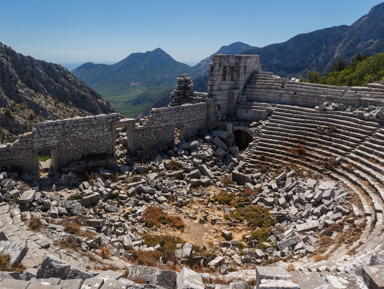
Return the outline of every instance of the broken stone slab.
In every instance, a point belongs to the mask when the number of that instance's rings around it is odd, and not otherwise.
[[[56,278],[51,278],[47,279],[37,279],[31,280],[31,282],[29,286],[27,287],[30,289],[45,289],[43,288],[50,289],[61,289],[61,286],[57,284],[59,284],[60,279]]]
[[[319,221],[315,220],[310,220],[303,224],[300,224],[296,225],[296,231],[299,232],[303,232],[313,230],[317,230],[319,226]]]
[[[374,265],[376,266],[363,267],[362,271],[363,275],[364,282],[366,283],[369,289],[384,289],[384,273],[383,275],[384,269],[384,265]]]
[[[149,281],[149,280],[151,276],[152,275],[160,271],[160,269],[154,267],[150,267],[138,265],[133,265],[128,267],[128,272],[127,279],[131,280],[142,279]]]
[[[295,236],[281,241],[279,242],[277,242],[277,246],[280,251],[283,251],[284,249],[292,246],[297,244],[302,241],[301,240],[299,236]]]
[[[25,205],[29,204],[33,202],[36,194],[36,191],[34,190],[28,190],[24,192],[23,192],[19,199],[19,202],[21,205]]]
[[[190,269],[184,267],[182,271],[178,274],[177,281],[177,289],[204,289],[205,287],[200,274]]]
[[[69,276],[70,268],[71,266],[67,263],[56,257],[52,255],[48,255],[44,260],[37,272],[37,278],[56,278],[65,279]]]
[[[199,142],[195,140],[193,141],[191,141],[183,143],[179,146],[180,149],[185,150],[193,149],[199,146]]]
[[[101,228],[105,225],[106,221],[105,219],[88,219],[87,221],[87,225],[95,228]]]
[[[273,284],[277,285],[277,283],[273,283],[272,281],[292,281],[292,277],[285,268],[276,266],[270,267],[265,267],[257,266],[256,269],[256,288],[258,289],[265,288],[263,289],[270,288],[285,288],[283,287],[267,287],[269,286],[267,282],[271,282],[270,283],[272,286]],[[301,288],[296,284],[294,284],[298,287],[286,287],[289,288]],[[262,282],[263,284],[264,287],[261,287]]]
[[[82,285],[84,281],[81,279],[72,279],[70,280],[61,280],[59,284],[61,287],[61,289],[81,289]]]
[[[9,255],[10,257],[9,264],[13,267],[20,263],[28,252],[28,247],[27,243],[8,241],[0,241],[0,255]]]
[[[312,273],[303,279],[300,283],[300,289],[332,289],[333,287],[322,278],[319,273],[314,273],[316,272]]]
[[[215,145],[225,151],[229,149],[228,148],[226,144],[218,137],[214,137],[213,142]]]
[[[103,278],[104,280],[113,279],[119,279],[123,277],[123,273],[117,271],[107,270],[105,271],[103,271],[96,276],[99,278]]]
[[[88,289],[100,289],[101,287],[104,283],[104,279],[102,278],[101,278],[96,277],[92,278],[85,280],[81,288]]]
[[[118,280],[114,279],[106,279],[108,280],[104,280],[104,282],[101,288],[102,289],[126,289],[127,287],[132,288],[131,286],[137,285],[133,282],[134,281],[123,279]]]
[[[78,201],[82,206],[87,207],[92,207],[97,205],[101,197],[100,198],[100,194],[96,193],[93,193],[93,194],[86,196],[82,199],[78,200]]]
[[[226,241],[228,241],[232,240],[232,232],[230,231],[223,230],[222,232],[222,236],[224,237]]]
[[[20,273],[18,272],[12,272],[0,271],[0,279],[18,279],[16,280],[20,279]]]
[[[160,286],[167,289],[175,289],[177,285],[177,274],[175,271],[167,270],[162,270],[158,272],[151,275],[149,279],[149,284]]]
[[[236,171],[233,171],[232,174],[232,180],[236,182],[239,185],[245,185],[247,183],[251,183],[251,179],[250,179],[249,175],[244,174]]]
[[[5,289],[25,289],[30,285],[30,281],[19,280],[9,279],[3,279],[0,283],[0,288]]]
[[[79,268],[73,267],[71,267],[67,278],[70,279],[79,279],[84,280],[89,279],[95,276],[87,272],[86,271]]]
[[[185,258],[189,258],[192,254],[193,245],[189,243],[185,243],[181,249],[175,251],[175,254],[178,259]]]
[[[291,282],[293,281],[279,280],[262,280],[260,285],[257,287],[255,288],[260,289],[300,289],[300,287],[298,284]]]
[[[208,267],[211,267],[216,268],[222,264],[224,262],[225,258],[221,256],[219,256],[217,257],[208,263]]]
[[[211,179],[211,180],[215,178],[214,174],[211,172],[205,164],[203,164],[200,168],[204,175],[205,175]]]

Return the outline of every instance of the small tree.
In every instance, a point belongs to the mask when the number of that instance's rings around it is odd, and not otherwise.
[[[321,76],[319,72],[308,71],[307,74],[307,78],[310,83],[319,83],[321,79]]]

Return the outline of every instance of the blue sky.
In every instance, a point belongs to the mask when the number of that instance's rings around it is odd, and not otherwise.
[[[257,47],[285,41],[298,34],[338,25],[349,25],[368,12],[373,6],[383,2],[372,0],[324,0],[320,1],[306,0],[276,0],[272,1],[246,0],[219,0],[176,1],[172,0],[142,0],[138,1],[124,0],[0,0],[0,42],[10,46],[18,52],[51,62],[64,64],[69,63],[82,63],[90,61],[98,63],[111,63],[119,61],[134,52],[143,52],[160,47],[178,61],[189,63],[195,63],[215,52],[222,46],[237,41],[241,41]]]

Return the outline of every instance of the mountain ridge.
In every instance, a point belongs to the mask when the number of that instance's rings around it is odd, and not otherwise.
[[[41,121],[52,119],[60,119],[77,116],[116,112],[117,110],[105,100],[95,91],[72,75],[67,69],[60,65],[46,62],[41,60],[37,60],[30,56],[25,56],[13,50],[12,48],[0,43],[0,142],[15,140],[16,135],[31,130],[34,124]]]
[[[150,103],[161,94],[165,93],[172,87],[175,80],[178,75],[189,71],[191,67],[175,60],[161,48],[157,48],[152,51],[133,53],[117,63],[111,65],[86,63],[72,71],[73,74],[96,90],[108,100],[115,104],[122,112],[129,116],[135,116]],[[134,108],[130,110],[125,108],[130,105]]]

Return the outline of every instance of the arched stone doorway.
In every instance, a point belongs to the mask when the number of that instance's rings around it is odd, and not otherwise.
[[[247,132],[243,130],[235,130],[234,133],[235,138],[235,142],[239,149],[241,151],[245,150],[248,146],[250,142],[252,142],[253,139],[251,135]]]

